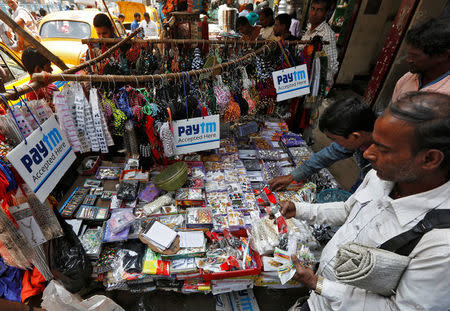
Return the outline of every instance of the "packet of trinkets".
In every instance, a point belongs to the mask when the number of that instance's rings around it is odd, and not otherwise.
[[[96,174],[96,178],[101,180],[106,179],[110,180],[119,179],[122,169],[121,167],[108,167],[102,166],[100,167],[99,167]]]
[[[299,147],[297,146],[305,145],[305,142],[300,135],[293,133],[286,133],[282,135],[281,140],[287,148],[288,147]]]
[[[82,236],[81,235],[80,241],[87,255],[90,259],[98,259],[101,251],[102,241],[103,230],[102,226],[97,228],[89,229],[86,230]]]
[[[137,170],[133,169],[131,170],[123,170],[120,177],[120,180],[131,180],[143,182],[148,182],[150,174],[148,173],[150,172],[144,172],[140,170]]]
[[[175,196],[176,204],[179,206],[199,206],[203,205],[204,202],[203,197],[203,192],[201,188],[181,188],[176,191]]]
[[[112,233],[116,233],[121,231],[127,227],[128,227],[134,222],[135,218],[133,214],[133,210],[128,208],[125,208],[117,210],[108,221],[108,224]]]
[[[274,256],[275,260],[283,264],[283,266],[279,267],[277,272],[280,279],[282,285],[286,284],[295,275],[296,269],[294,264],[289,256],[287,251],[282,250],[278,249],[275,249]],[[314,254],[310,251],[308,247],[303,245],[296,251],[296,256],[302,266],[312,269],[316,261]]]
[[[59,212],[63,217],[68,218],[72,217],[72,215],[73,215],[84,200],[84,199],[89,192],[90,188],[88,187],[77,187],[59,210]]]
[[[112,191],[107,190],[103,191],[101,196],[100,199],[103,200],[107,201],[113,199],[111,198],[117,194],[117,192],[116,191]]]
[[[137,181],[122,181],[120,184],[119,189],[117,193],[117,197],[120,199],[125,200],[132,201],[136,200],[139,182]]]
[[[89,193],[89,195],[93,195],[97,196],[102,195],[104,188],[102,187],[96,187],[92,188],[91,186]]]
[[[101,180],[87,179],[86,179],[83,186],[86,187],[101,187],[102,183]]]
[[[101,221],[107,219],[109,214],[109,211],[107,207],[101,207],[86,205],[81,205],[77,213],[76,218],[79,219],[83,219],[97,221]]]
[[[186,227],[189,228],[204,228],[211,229],[213,226],[213,221],[212,212],[210,208],[188,208],[186,211]]]
[[[139,194],[138,199],[141,201],[147,202],[148,203],[153,201],[160,195],[161,191],[160,189],[156,187],[153,183],[149,183]]]

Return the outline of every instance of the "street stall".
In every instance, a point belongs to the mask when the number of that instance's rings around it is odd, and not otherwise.
[[[316,103],[324,90],[320,65],[320,44],[312,46],[310,42],[286,42],[266,41],[250,43],[238,40],[130,40],[138,30],[125,40],[89,39],[85,43],[115,44],[99,56],[57,75],[42,73],[33,75],[33,84],[1,96],[8,113],[0,117],[0,132],[3,136],[1,169],[3,202],[1,211],[0,254],[7,265],[21,269],[34,269],[44,278],[43,307],[51,311],[68,305],[59,295],[63,292],[71,303],[89,306],[95,302],[111,308],[116,304],[104,295],[82,301],[71,295],[94,283],[103,285],[106,291],[126,290],[136,294],[165,288],[182,293],[212,293],[216,295],[257,286],[272,286],[284,288],[301,285],[291,280],[295,272],[289,255],[297,255],[304,265],[312,267],[320,257],[321,243],[326,242],[327,226],[312,227],[297,219],[284,219],[279,210],[279,202],[287,200],[302,202],[328,201],[336,198],[339,186],[327,169],[302,182],[291,184],[286,191],[272,192],[266,184],[276,176],[288,174],[311,155],[312,151],[299,135],[289,131],[288,120],[300,109],[289,100],[303,95],[308,103]],[[51,106],[44,101],[23,102],[19,105],[7,106],[10,98],[58,80],[72,81],[55,94]],[[79,70],[95,67],[98,74],[80,74]],[[207,43],[210,47],[206,55],[201,47]],[[128,43],[129,49],[119,49]],[[164,44],[161,51],[156,44]]]

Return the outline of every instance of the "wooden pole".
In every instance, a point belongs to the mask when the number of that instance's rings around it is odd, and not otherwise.
[[[29,43],[40,53],[47,59],[52,62],[62,70],[68,69],[68,67],[60,58],[55,55],[44,46],[30,34],[16,23],[15,21],[2,10],[0,10],[0,19],[12,29],[19,36],[23,38],[23,40]]]
[[[164,43],[183,44],[206,44],[229,45],[233,45],[235,44],[252,46],[255,45],[263,45],[275,40],[263,40],[247,41],[239,39],[233,40],[229,39],[221,40],[207,40],[185,39],[134,39],[131,43],[145,44],[149,43],[150,44]],[[90,38],[88,39],[82,39],[82,44],[89,44],[102,43],[107,44],[116,43],[120,41],[120,39],[114,38],[107,38],[103,39],[97,38]],[[312,42],[308,40],[295,40],[287,41],[287,40],[283,42],[288,45],[307,44],[311,44]],[[323,42],[324,46],[325,45],[329,44],[328,40]]]
[[[116,50],[122,46],[126,43],[131,40],[132,37],[142,30],[142,28],[139,28],[134,31],[127,37],[121,40],[102,54],[97,57],[90,60],[77,66],[75,66],[64,71],[60,74],[73,74],[107,57]],[[7,100],[17,100],[19,96],[31,92],[35,91],[40,88],[54,81],[59,81],[57,80],[49,81],[44,81],[46,80],[40,82],[34,81],[29,84],[22,85],[16,88],[17,92],[14,90],[9,90],[4,93],[3,94]],[[62,76],[58,75],[62,78],[59,80],[63,80]]]
[[[102,60],[107,57],[119,48],[128,42],[137,34],[142,31],[142,27],[139,27],[125,38],[114,41],[108,42],[101,42],[105,44],[111,43],[115,43],[116,42],[117,43],[100,55],[88,61],[73,67],[63,72],[68,74],[77,72],[85,68]]]

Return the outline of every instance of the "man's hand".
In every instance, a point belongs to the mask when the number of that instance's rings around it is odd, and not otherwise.
[[[280,176],[275,178],[269,181],[269,186],[272,191],[278,191],[283,189],[291,183],[294,181],[293,176],[289,174],[290,175]]]
[[[295,280],[305,285],[311,289],[315,291],[317,283],[318,279],[318,276],[314,274],[314,273],[311,269],[303,267],[296,255],[291,255],[291,259],[296,269],[296,272],[293,278]]]
[[[291,201],[282,201],[278,204],[281,206],[281,211],[280,211],[282,215],[283,216],[287,219],[294,217],[295,217],[296,213],[296,209],[295,204]]]

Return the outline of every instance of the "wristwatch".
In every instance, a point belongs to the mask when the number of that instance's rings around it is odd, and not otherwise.
[[[319,275],[318,278],[315,290],[313,291],[319,295],[321,295],[323,287],[323,282],[324,278],[323,277]]]

